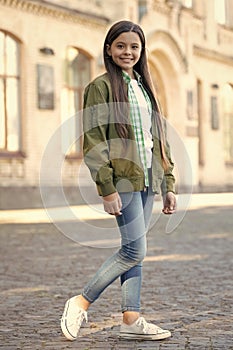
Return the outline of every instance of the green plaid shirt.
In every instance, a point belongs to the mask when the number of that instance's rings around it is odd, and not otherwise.
[[[131,78],[128,74],[123,71],[123,80],[127,83],[128,87],[128,98],[130,106],[130,118],[133,128],[137,145],[138,151],[143,168],[145,176],[145,186],[148,187],[149,185],[149,181],[147,165],[146,152],[143,132],[141,116],[140,107],[132,85],[131,84]],[[141,78],[138,73],[134,71],[138,84],[142,91],[148,106],[149,115],[151,116],[152,112],[152,107],[150,99],[148,95],[143,87],[141,83]]]

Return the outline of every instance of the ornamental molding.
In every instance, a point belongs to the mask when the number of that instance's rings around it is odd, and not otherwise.
[[[36,16],[43,16],[52,17],[58,20],[68,22],[77,23],[90,26],[99,27],[104,27],[108,24],[110,20],[106,17],[97,15],[90,13],[68,8],[52,3],[48,1],[32,0],[0,0],[0,5],[7,6],[18,10],[24,12],[32,13]]]
[[[156,42],[161,42],[167,45],[171,50],[174,54],[177,59],[182,70],[185,74],[188,70],[188,62],[186,57],[182,50],[175,39],[174,38],[170,33],[162,30],[158,30],[148,36],[148,42],[154,42],[155,44],[155,50],[157,49],[156,44]]]
[[[160,2],[156,0],[154,0],[152,4],[152,10],[159,13],[167,15],[170,14],[171,10],[171,8],[168,4],[164,2]]]
[[[193,51],[194,55],[196,55],[210,60],[214,60],[222,63],[227,64],[232,66],[233,64],[233,56],[226,55],[221,53],[214,50],[208,49],[198,46],[194,45],[193,47]]]

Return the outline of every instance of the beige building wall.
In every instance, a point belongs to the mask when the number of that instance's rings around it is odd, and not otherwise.
[[[0,8],[1,18],[0,29],[16,37],[21,43],[21,82],[22,102],[22,156],[16,157],[0,153],[0,182],[2,188],[13,186],[39,186],[41,160],[45,149],[56,129],[61,125],[62,117],[61,97],[64,85],[63,73],[66,48],[72,46],[82,50],[90,57],[92,78],[104,71],[102,56],[102,45],[107,30],[113,22],[122,19],[129,19],[139,23],[144,30],[147,40],[149,62],[152,75],[164,113],[170,124],[170,143],[176,147],[177,137],[187,152],[190,161],[189,165],[185,156],[179,154],[179,150],[173,152],[178,164],[176,171],[179,189],[193,185],[195,189],[225,189],[233,187],[233,159],[226,161],[224,147],[225,129],[222,91],[226,83],[233,86],[233,60],[232,56],[233,38],[232,23],[225,25],[216,23],[214,8],[214,1],[193,0],[193,8],[185,7],[185,1],[146,0],[136,1],[110,0],[106,1],[84,0],[52,0],[47,2],[19,0],[0,0]],[[42,110],[37,108],[37,63],[53,66],[55,86],[55,106],[53,110]],[[77,175],[82,159],[68,159],[63,162],[62,176],[63,186],[77,186]],[[211,97],[217,97],[218,126],[213,129],[211,113]],[[81,167],[81,177],[83,185],[88,185],[90,178],[86,169]],[[51,47],[55,55],[45,55],[40,52],[41,47]],[[48,169],[48,184],[57,185],[54,182],[53,169]],[[62,153],[60,144],[56,151]],[[190,174],[190,163],[192,170],[192,177]],[[232,129],[227,132],[232,135]],[[226,0],[228,8],[230,2]]]
[[[21,42],[21,74],[22,80],[21,84],[22,100],[22,150],[25,156],[21,157],[11,157],[10,153],[7,157],[0,156],[0,177],[2,186],[8,186],[12,185],[23,186],[39,186],[39,181],[41,160],[45,149],[52,136],[61,123],[61,94],[64,84],[63,73],[66,50],[67,46],[72,46],[77,47],[90,55],[92,63],[92,77],[98,73],[98,62],[100,54],[100,46],[106,31],[106,20],[101,18],[92,17],[66,12],[60,8],[52,7],[48,7],[28,1],[17,1],[13,4],[9,1],[0,1],[1,25],[0,29],[8,32]],[[47,110],[38,109],[37,104],[37,64],[42,64],[52,66],[54,73],[54,84],[55,106],[53,110]],[[48,47],[53,49],[54,55],[45,55],[39,51],[44,47]],[[51,170],[48,174],[48,180],[53,177]],[[58,148],[57,152],[62,151]]]
[[[149,1],[150,6],[147,14],[142,18],[141,23],[145,31],[148,41],[150,61],[154,71],[159,73],[162,99],[165,105],[166,117],[178,132],[184,142],[187,151],[192,165],[192,178],[187,171],[185,162],[183,169],[178,169],[178,176],[182,186],[190,186],[190,179],[195,188],[209,188],[213,190],[233,185],[233,171],[232,162],[227,162],[224,153],[225,126],[222,91],[225,84],[233,85],[233,61],[232,57],[233,31],[233,23],[228,27],[217,23],[214,11],[214,1],[203,1],[195,0],[192,9],[182,6],[182,1]],[[219,124],[217,128],[212,128],[211,111],[211,99],[216,95],[217,101]],[[188,94],[192,95],[192,102],[189,107]],[[228,132],[232,135],[233,124]],[[231,120],[233,117],[233,110],[231,110]],[[230,2],[225,3],[229,6]]]

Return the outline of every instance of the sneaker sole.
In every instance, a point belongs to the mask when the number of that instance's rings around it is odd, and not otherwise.
[[[121,332],[119,335],[119,338],[131,340],[162,340],[171,337],[171,333],[168,331],[161,334],[155,334],[150,335],[144,334],[126,333]]]
[[[66,321],[66,318],[69,306],[69,301],[71,300],[68,300],[65,305],[64,311],[61,319],[61,328],[64,335],[67,339],[73,341],[77,339],[77,337],[75,337],[69,332]]]

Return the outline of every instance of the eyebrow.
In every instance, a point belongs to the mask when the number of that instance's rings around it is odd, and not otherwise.
[[[131,43],[131,45],[138,45],[141,43],[139,42],[135,42]],[[118,41],[117,44],[124,44],[127,42],[122,41]]]

